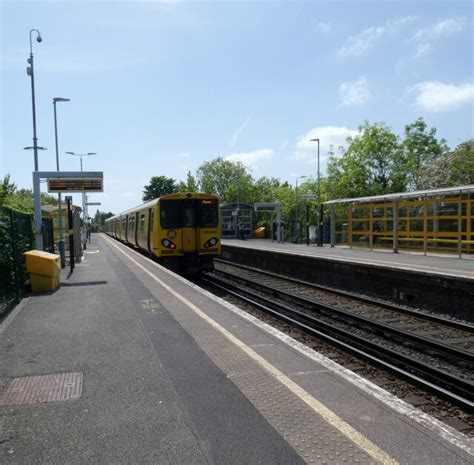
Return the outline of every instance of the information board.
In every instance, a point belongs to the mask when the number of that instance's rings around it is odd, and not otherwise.
[[[65,178],[49,178],[48,181],[48,193],[75,192],[103,192],[103,178],[73,178],[69,179]]]

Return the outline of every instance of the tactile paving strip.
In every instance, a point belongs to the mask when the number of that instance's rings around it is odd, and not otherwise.
[[[214,362],[234,383],[254,406],[300,455],[309,464],[351,464],[355,463],[372,464],[378,463],[375,460],[329,423],[250,357],[202,319],[181,302],[177,302],[169,296],[160,293],[160,300],[170,312]]]
[[[0,394],[0,406],[11,406],[65,401],[79,399],[82,393],[83,377],[82,373],[78,372],[65,373],[35,376],[21,377],[12,379],[7,386],[4,392]]]

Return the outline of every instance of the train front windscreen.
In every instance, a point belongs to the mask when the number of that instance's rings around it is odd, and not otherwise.
[[[160,205],[161,227],[164,229],[174,229],[186,227],[199,227],[214,228],[218,226],[218,204],[216,199],[183,199],[181,200],[161,200]]]

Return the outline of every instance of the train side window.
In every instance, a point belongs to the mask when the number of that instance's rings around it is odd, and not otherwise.
[[[145,229],[145,214],[141,214],[140,217],[140,223],[139,227],[140,231],[144,231]]]
[[[151,231],[153,230],[154,216],[154,210],[151,210],[150,219],[149,230]]]
[[[179,208],[180,204],[179,201],[169,200],[162,200],[159,202],[160,210],[160,224],[163,229],[172,229],[180,227],[179,220]]]

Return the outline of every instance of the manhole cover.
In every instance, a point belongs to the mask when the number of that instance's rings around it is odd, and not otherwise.
[[[78,372],[73,372],[69,373],[65,373],[15,378],[10,381],[5,391],[0,394],[0,406],[7,406],[33,404],[71,400],[80,398],[82,393],[83,375]]]

